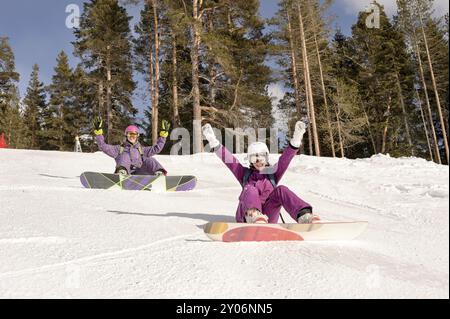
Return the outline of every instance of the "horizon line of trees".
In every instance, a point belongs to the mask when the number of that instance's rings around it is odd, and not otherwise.
[[[379,9],[379,27],[369,27],[366,22],[372,13],[360,12],[349,36],[332,26],[334,22],[328,11],[334,0],[278,0],[279,11],[269,20],[259,17],[260,0],[123,0],[89,0],[84,2],[79,28],[74,30],[73,54],[81,61],[75,68],[70,68],[68,55],[63,51],[58,54],[51,83],[46,85],[39,80],[39,66],[34,64],[25,97],[21,100],[17,86],[21,75],[15,70],[14,54],[7,37],[0,37],[0,134],[4,133],[10,148],[73,151],[75,135],[91,134],[91,124],[93,116],[102,116],[105,121],[105,137],[109,143],[120,143],[123,138],[123,128],[136,120],[144,132],[144,143],[156,143],[161,118],[170,119],[174,127],[186,127],[195,138],[192,147],[194,152],[202,151],[203,147],[199,125],[207,122],[220,129],[231,127],[271,128],[276,121],[268,86],[275,82],[283,82],[287,91],[276,107],[291,129],[298,119],[310,122],[302,148],[304,153],[317,156],[359,158],[381,153],[396,156],[417,156],[442,164],[449,164],[448,130],[448,14],[437,18],[433,10],[433,0],[397,0],[398,13],[390,20],[381,4],[373,2]],[[134,79],[135,74],[143,78],[149,103],[142,121],[135,119],[138,111],[131,101],[138,85]],[[140,21],[132,27],[126,6],[141,5]],[[91,150],[96,149],[92,142],[85,141]],[[276,63],[275,69],[268,61]]]

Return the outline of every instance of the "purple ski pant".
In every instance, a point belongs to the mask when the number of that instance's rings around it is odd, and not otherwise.
[[[268,223],[277,223],[280,215],[281,206],[285,209],[296,222],[297,220],[297,215],[301,209],[306,208],[312,209],[311,205],[307,203],[300,198],[287,187],[282,185],[275,188],[264,203],[262,203],[258,189],[250,185],[246,185],[239,198],[240,202],[241,216],[245,216],[245,212],[250,209],[255,208],[259,210],[269,218]]]
[[[167,172],[157,160],[151,157],[147,157],[143,162],[142,166],[134,171],[133,170],[132,175],[154,175],[157,171],[161,171],[165,174],[167,174]]]

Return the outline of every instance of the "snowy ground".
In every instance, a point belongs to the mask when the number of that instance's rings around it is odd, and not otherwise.
[[[295,158],[282,181],[314,206],[325,220],[369,220],[369,228],[358,240],[347,242],[224,243],[208,241],[201,228],[208,221],[233,220],[240,187],[229,172],[213,154],[177,157],[157,156],[172,174],[193,174],[199,178],[198,187],[192,192],[159,194],[148,192],[90,190],[82,188],[78,178],[82,171],[113,171],[113,160],[100,153],[88,154],[0,149],[0,298],[30,297],[45,298],[295,298],[449,298],[449,168],[415,158],[392,159],[383,155],[361,160],[318,158],[301,155]]]

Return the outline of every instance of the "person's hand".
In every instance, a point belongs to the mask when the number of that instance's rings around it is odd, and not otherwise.
[[[295,124],[295,128],[293,136],[291,139],[290,143],[293,147],[298,148],[301,146],[301,143],[304,135],[306,131],[306,125],[304,122],[300,121],[299,121]]]
[[[169,134],[169,132],[171,125],[167,120],[162,120],[160,135],[162,137],[167,138]]]
[[[207,124],[202,127],[202,131],[204,136],[207,140],[211,148],[215,148],[215,147],[219,146],[220,142],[217,139],[213,130],[213,129],[210,124]]]
[[[94,130],[94,134],[97,135],[103,135],[102,124],[102,118],[98,116],[94,118],[93,122]]]

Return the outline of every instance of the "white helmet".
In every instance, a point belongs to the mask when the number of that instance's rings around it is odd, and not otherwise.
[[[269,154],[269,150],[266,144],[262,142],[253,142],[255,143],[251,143],[248,148],[248,155],[261,154]]]
[[[258,159],[264,158],[265,163],[268,163],[269,158],[269,152],[268,148],[266,144],[261,142],[255,142],[251,144],[250,144],[248,148],[248,159],[251,164],[256,163]]]

